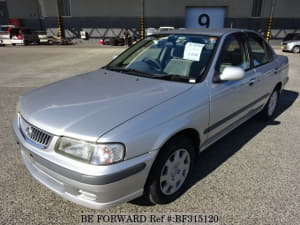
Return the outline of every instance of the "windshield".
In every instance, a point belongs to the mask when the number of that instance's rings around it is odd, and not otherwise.
[[[285,41],[296,40],[300,40],[300,34],[298,33],[294,33],[292,34],[291,32],[290,34],[286,34],[288,35],[282,40]]]
[[[161,35],[159,36],[152,36],[146,38],[124,52],[104,68],[109,70],[113,70],[125,73],[149,77],[159,79],[170,79],[188,81],[192,78],[195,80],[203,74],[207,66],[216,44],[217,39],[216,37],[212,37],[196,35]]]

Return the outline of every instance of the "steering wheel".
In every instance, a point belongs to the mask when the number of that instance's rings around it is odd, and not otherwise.
[[[146,63],[151,67],[157,70],[161,70],[161,66],[160,62],[156,59],[151,58],[149,57],[145,57],[142,61]]]

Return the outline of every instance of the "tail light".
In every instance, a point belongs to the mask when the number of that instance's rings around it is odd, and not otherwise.
[[[24,39],[22,38],[24,37],[20,34],[19,34],[16,36],[18,40]]]

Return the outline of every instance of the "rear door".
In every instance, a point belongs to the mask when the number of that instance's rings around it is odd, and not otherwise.
[[[255,33],[250,33],[250,32],[246,34],[248,36],[247,40],[251,61],[252,67],[255,69],[256,75],[253,81],[253,87],[255,88],[255,92],[253,92],[253,96],[257,99],[263,99],[263,102],[259,102],[256,104],[262,104],[266,102],[273,89],[274,89],[278,80],[276,76],[278,72],[279,66],[275,60],[275,56],[273,51],[265,41],[265,40]]]

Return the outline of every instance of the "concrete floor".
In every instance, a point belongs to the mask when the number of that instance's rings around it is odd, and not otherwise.
[[[124,48],[115,47],[100,47],[96,45],[87,45],[83,46],[43,46],[9,47],[0,48],[0,199],[0,224],[80,224],[81,215],[87,214],[100,215],[125,214],[130,213],[134,214],[157,213],[168,215],[172,213],[184,214],[188,213],[211,214],[219,214],[221,225],[284,225],[299,225],[300,217],[300,110],[299,94],[300,88],[300,55],[277,52],[288,56],[290,61],[290,80],[281,96],[277,117],[274,122],[265,124],[253,118],[205,151],[201,156],[200,162],[196,169],[191,186],[187,192],[175,202],[167,205],[150,206],[138,204],[134,202],[121,204],[114,208],[102,211],[88,209],[74,204],[61,198],[40,184],[29,174],[22,161],[11,131],[10,122],[15,113],[16,102],[21,94],[32,89],[73,75],[91,71],[104,65],[115,55],[119,54]]]

